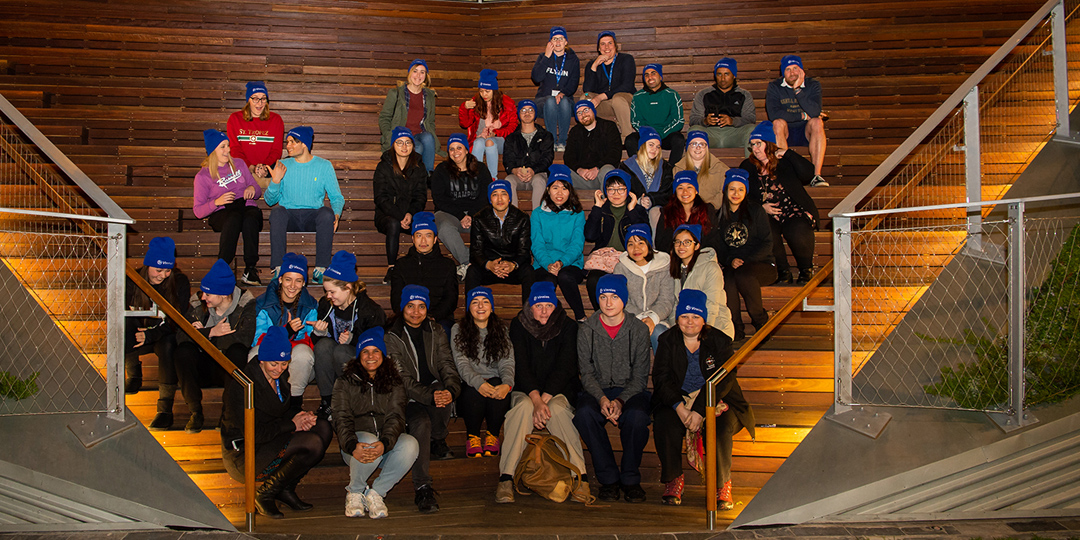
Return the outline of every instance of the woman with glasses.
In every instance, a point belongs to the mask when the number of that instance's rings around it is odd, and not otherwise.
[[[565,151],[574,101],[574,95],[578,87],[580,76],[580,62],[574,50],[568,47],[566,30],[559,25],[550,29],[549,38],[544,53],[538,56],[534,64],[531,75],[532,80],[538,87],[535,101],[544,120],[545,129],[555,136],[555,151]]]
[[[270,171],[281,157],[284,143],[284,127],[282,118],[276,113],[270,111],[266,85],[261,81],[251,81],[246,84],[246,103],[242,110],[232,113],[227,122],[227,132],[230,143],[231,156],[243,160],[263,191],[266,189],[270,179]]]
[[[705,202],[719,209],[723,199],[723,191],[724,175],[728,167],[720,160],[711,155],[709,151],[709,139],[706,132],[696,130],[688,133],[686,151],[680,161],[674,165],[674,172],[691,171],[697,173],[699,188],[699,193]]]
[[[592,264],[586,263],[587,274],[586,283],[588,293],[594,310],[599,309],[596,294],[597,283],[602,276],[614,271],[621,254],[625,249],[627,235],[630,228],[636,224],[644,224],[648,222],[647,212],[637,203],[637,197],[629,191],[630,175],[624,171],[616,169],[608,172],[603,180],[602,189],[594,191],[594,203],[585,223],[584,237],[586,241],[595,243],[589,257]]]
[[[377,230],[386,236],[385,245],[388,269],[383,281],[388,284],[390,275],[398,257],[400,234],[411,230],[413,216],[424,209],[427,202],[427,184],[428,174],[423,165],[421,156],[415,152],[413,133],[403,125],[393,128],[392,141],[392,148],[383,153],[381,159],[374,172],[373,183],[375,210],[375,225]]]
[[[723,332],[731,339],[734,335],[734,327],[727,304],[727,294],[725,290],[723,273],[719,265],[715,250],[710,247],[702,248],[702,229],[700,225],[684,224],[677,227],[673,236],[673,246],[670,253],[669,275],[674,282],[673,289],[676,298],[682,290],[693,289],[704,292],[707,298],[708,314],[707,321],[709,325]],[[676,316],[673,312],[665,323],[669,329],[677,325]]]

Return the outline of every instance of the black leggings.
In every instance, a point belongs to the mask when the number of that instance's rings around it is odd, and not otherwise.
[[[400,236],[403,231],[400,221],[388,216],[383,218],[381,222],[377,228],[385,234],[385,247],[387,260],[387,264],[391,266],[395,265],[398,258]]]
[[[770,218],[772,233],[774,256],[777,272],[780,274],[790,271],[784,243],[780,241],[781,237],[786,241],[795,259],[797,268],[801,271],[810,270],[813,266],[815,239],[812,223],[808,218],[802,217],[788,218],[782,223]]]
[[[484,397],[478,391],[467,384],[462,384],[462,392],[457,401],[457,413],[465,422],[467,434],[481,436],[481,424],[486,420],[487,424],[487,430],[498,437],[504,418],[510,407],[510,394],[500,400]],[[501,379],[496,376],[486,381],[494,386],[502,384]]]
[[[598,300],[596,296],[596,290],[599,279],[608,274],[602,270],[586,270],[586,286],[592,308],[595,310],[599,310]]]
[[[282,456],[282,463],[293,457],[302,462],[308,470],[318,464],[323,458],[333,436],[333,429],[331,423],[325,419],[319,418],[314,426],[308,431],[294,432],[287,445]]]
[[[220,233],[218,257],[232,264],[235,257],[237,244],[242,232],[244,244],[244,255],[245,269],[252,269],[256,267],[259,260],[259,233],[262,229],[263,223],[262,211],[256,206],[246,206],[246,200],[239,200],[227,205],[221,210],[216,211],[206,218],[213,231]]]
[[[571,309],[576,320],[580,320],[586,316],[580,293],[579,284],[586,278],[583,270],[575,266],[564,266],[556,276],[552,274],[543,268],[535,269],[534,281],[546,281],[557,283],[568,305]]]
[[[746,310],[756,330],[762,327],[769,318],[763,307],[761,287],[776,282],[777,274],[775,266],[771,264],[758,262],[746,262],[736,269],[727,266],[723,266],[724,281],[727,303],[734,326],[736,340],[744,336],[744,323],[740,307],[740,295],[746,306]]]

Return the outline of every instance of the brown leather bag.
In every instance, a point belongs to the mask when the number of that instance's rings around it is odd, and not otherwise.
[[[531,491],[555,502],[563,502],[579,488],[582,472],[565,457],[569,455],[566,444],[557,437],[545,432],[526,435],[526,445],[514,474],[515,486],[519,494],[527,494]],[[592,501],[581,501],[588,503]]]

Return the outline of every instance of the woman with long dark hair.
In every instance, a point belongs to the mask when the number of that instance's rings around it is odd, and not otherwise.
[[[572,185],[570,171],[565,165],[555,164],[550,167],[546,190],[540,206],[530,215],[531,229],[531,241],[536,281],[550,281],[558,284],[577,321],[584,319],[585,313],[578,285],[584,280],[583,262],[585,216],[582,206]]]
[[[224,389],[221,422],[222,456],[226,471],[238,482],[244,483],[244,445],[255,445],[255,461],[256,481],[263,482],[256,490],[255,506],[259,513],[275,519],[285,517],[275,505],[278,500],[296,511],[309,511],[313,506],[299,499],[295,491],[296,486],[309,471],[321,461],[332,438],[332,428],[329,422],[301,409],[303,398],[290,396],[287,368],[290,362],[292,346],[285,326],[273,326],[268,329],[261,343],[258,355],[244,367],[243,372],[252,380],[255,415],[255,441],[244,441],[244,390],[237,382],[230,380]]]
[[[674,175],[673,190],[674,194],[662,208],[655,232],[654,241],[656,250],[670,252],[674,233],[678,226],[687,224],[700,226],[702,235],[709,235],[713,227],[713,221],[716,211],[714,207],[702,199],[698,192],[697,174],[692,171],[681,171]]]
[[[356,357],[346,365],[342,377],[335,382],[333,394],[333,420],[342,456],[350,470],[350,481],[347,487],[345,517],[362,517],[366,514],[373,519],[387,518],[387,509],[383,499],[387,494],[410,470],[419,452],[417,440],[406,432],[405,409],[407,398],[403,381],[393,360],[387,356],[383,327],[374,327],[358,336]],[[367,481],[376,469],[381,469],[379,476],[370,486]]]
[[[477,94],[461,104],[459,108],[459,125],[467,131],[473,155],[479,160],[486,163],[491,177],[496,179],[499,157],[503,152],[504,139],[516,130],[518,123],[517,111],[513,100],[499,90],[497,71],[490,69],[483,69],[480,73]]]
[[[728,307],[734,324],[734,339],[738,341],[746,337],[740,303],[740,295],[746,304],[746,310],[755,329],[761,328],[769,317],[762,304],[761,287],[776,281],[776,270],[773,260],[771,227],[769,218],[760,205],[746,200],[749,186],[748,173],[742,169],[728,169],[724,186],[724,199],[718,215],[717,233],[714,237],[722,267]]]
[[[499,455],[501,446],[499,436],[505,415],[511,406],[509,396],[514,384],[515,369],[513,347],[509,339],[508,326],[494,311],[494,297],[490,288],[481,286],[470,290],[467,295],[467,309],[465,315],[452,327],[450,340],[452,353],[459,373],[464,384],[457,405],[457,414],[465,420],[467,434],[466,457],[474,457]],[[481,424],[486,420],[488,430],[481,432]]]
[[[414,151],[414,142],[412,133],[406,127],[398,126],[393,129],[392,142],[392,149],[384,152],[373,174],[373,193],[375,205],[375,225],[377,230],[386,236],[385,245],[388,269],[383,282],[389,283],[390,271],[396,263],[398,257],[400,233],[410,231],[414,214],[424,209],[427,201],[427,188],[428,174],[422,163],[421,156]]]
[[[708,321],[709,325],[722,331],[730,337],[734,337],[734,330],[727,304],[723,273],[718,264],[715,250],[711,247],[702,247],[702,228],[698,225],[684,224],[676,227],[670,259],[669,274],[673,282],[673,290],[676,297],[684,289],[693,289],[702,291],[707,295],[709,316]],[[666,322],[669,329],[676,325],[676,316],[673,312]]]
[[[471,232],[472,215],[487,205],[486,192],[492,178],[487,168],[481,166],[480,161],[466,149],[468,144],[465,134],[455,133],[448,138],[448,158],[435,168],[430,183],[432,200],[435,206],[434,221],[441,234],[440,239],[457,261],[459,268],[458,272],[462,280],[469,263],[469,253],[460,234]]]
[[[786,241],[794,256],[799,273],[797,283],[801,285],[808,282],[813,272],[814,232],[817,222],[818,211],[813,199],[804,188],[814,177],[814,168],[811,162],[791,149],[781,151],[776,144],[776,138],[770,122],[766,121],[758,124],[750,135],[750,147],[752,155],[744,160],[739,168],[748,171],[751,187],[751,199],[762,204],[764,210],[770,216],[773,244],[773,252],[779,283],[791,283],[793,277],[790,271],[786,252],[781,238]]]

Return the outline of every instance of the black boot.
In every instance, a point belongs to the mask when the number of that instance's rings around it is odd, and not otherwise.
[[[295,456],[293,456],[281,464],[256,490],[255,503],[256,508],[259,513],[274,519],[279,519],[285,517],[278,508],[275,501],[278,497],[287,487],[299,482],[309,468]]]
[[[304,512],[313,509],[314,506],[301,500],[295,492],[295,488],[299,482],[299,479],[286,487],[277,495],[276,500],[285,504],[295,511]]]
[[[159,384],[159,398],[157,402],[157,412],[154,418],[150,424],[149,429],[154,431],[167,430],[172,427],[174,420],[172,410],[173,408],[176,385]]]
[[[135,394],[141,389],[142,379],[142,365],[138,357],[125,357],[125,394]]]

